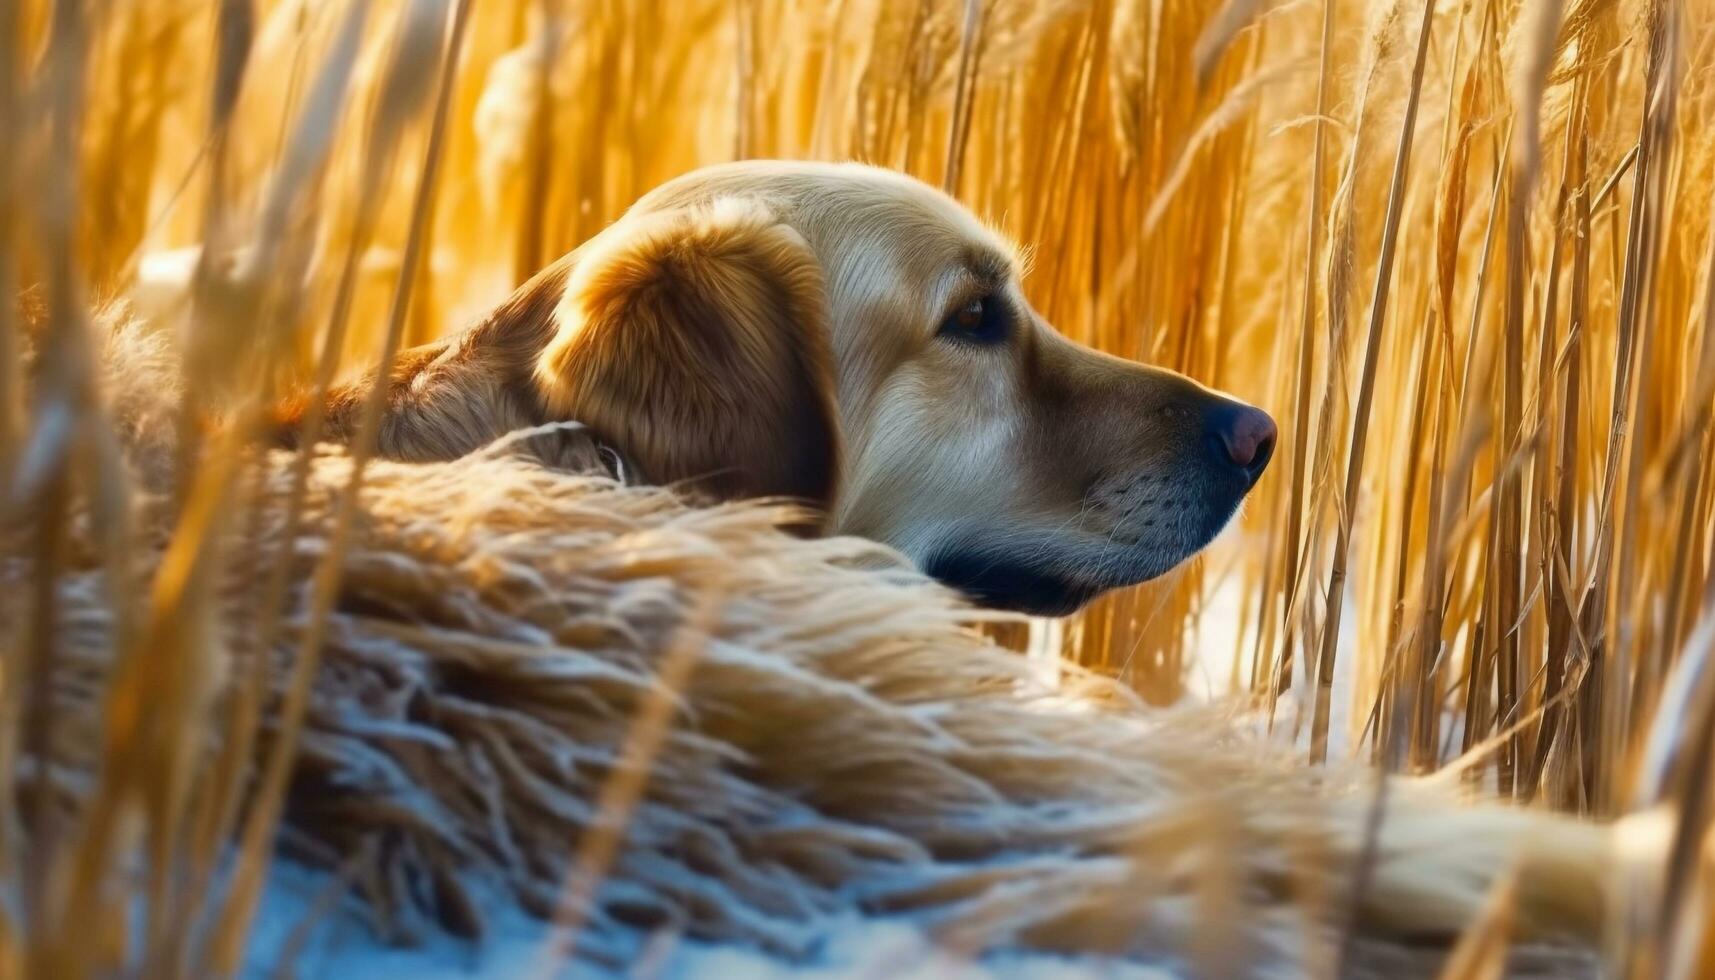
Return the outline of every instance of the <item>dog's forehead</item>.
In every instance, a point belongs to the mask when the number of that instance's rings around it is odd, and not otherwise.
[[[950,196],[906,174],[867,165],[782,161],[745,161],[708,167],[674,179],[639,201],[634,211],[651,211],[706,202],[730,195],[765,201],[800,232],[824,258],[836,262],[860,260],[864,245],[879,246],[916,269],[966,268],[985,278],[1001,277],[1017,265],[1013,246]]]
[[[850,236],[884,243],[888,246],[914,252],[938,263],[980,264],[985,267],[1010,260],[1011,247],[963,206],[940,191],[901,173],[854,165],[808,175],[798,208],[805,231],[831,237]]]

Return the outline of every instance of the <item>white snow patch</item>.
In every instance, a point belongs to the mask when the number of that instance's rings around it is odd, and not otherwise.
[[[243,980],[266,980],[286,976],[345,978],[411,977],[415,980],[486,980],[517,977],[598,980],[623,977],[651,977],[660,980],[1096,980],[1175,980],[1175,974],[1164,969],[1097,956],[1068,957],[1039,953],[1007,952],[972,961],[937,947],[923,932],[908,924],[850,916],[829,919],[821,949],[805,962],[787,962],[754,948],[664,938],[647,943],[637,960],[612,970],[584,963],[545,972],[544,947],[549,928],[497,893],[484,909],[489,918],[486,938],[474,942],[434,933],[416,948],[383,945],[350,903],[318,916],[316,903],[331,881],[329,875],[283,859],[276,862],[247,952]],[[288,951],[308,921],[307,940],[289,957]]]

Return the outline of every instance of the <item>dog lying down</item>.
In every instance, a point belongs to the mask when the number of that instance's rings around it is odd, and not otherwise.
[[[1122,956],[1191,976],[1281,977],[1429,977],[1493,894],[1510,894],[1516,975],[1581,975],[1622,880],[1614,832],[1600,825],[1499,805],[1462,803],[1427,783],[1390,781],[1378,811],[1364,774],[1305,769],[1229,732],[1205,709],[1147,710],[1113,681],[1078,675],[1061,690],[1044,689],[1024,662],[964,627],[975,613],[918,568],[992,605],[1062,612],[1106,588],[1149,578],[1198,550],[1228,518],[1267,462],[1273,429],[1266,417],[1173,375],[1106,358],[1057,338],[1022,302],[1009,252],[949,200],[906,179],[866,168],[749,164],[708,170],[662,188],[601,236],[530,282],[473,331],[403,357],[360,505],[279,838],[288,854],[345,872],[381,934],[405,941],[435,929],[480,933],[485,889],[499,887],[540,915],[554,915],[635,718],[680,650],[696,657],[610,870],[580,920],[578,955],[623,964],[660,933],[753,945],[788,959],[812,955],[830,922],[855,914],[907,920],[973,957],[1019,947]],[[145,489],[136,519],[148,569],[159,564],[173,515],[160,460],[170,458],[175,361],[159,333],[128,323],[109,335],[107,393]],[[100,760],[100,689],[113,623],[92,522],[73,521],[60,599],[59,766],[93,771]],[[314,455],[304,531],[285,539],[290,450],[264,459],[244,553],[291,563],[299,611],[351,461],[331,446]],[[230,562],[218,649],[252,654],[253,568]],[[16,536],[0,536],[0,643],[16,625],[29,567]],[[268,658],[275,711],[304,622],[300,611]],[[360,384],[328,405],[328,432],[351,434]],[[229,697],[221,664],[207,664],[207,704]],[[700,505],[638,477],[728,500]],[[805,498],[827,516],[782,504],[750,496]],[[615,445],[633,465],[622,475],[599,444]],[[838,535],[787,534],[819,520]]]
[[[474,330],[404,354],[395,373],[379,451],[402,460],[452,460],[511,430],[553,421],[578,419],[632,461],[649,483],[688,486],[720,499],[779,495],[805,501],[826,514],[826,530],[883,542],[982,604],[1045,614],[1069,613],[1103,591],[1157,577],[1199,550],[1227,523],[1269,462],[1277,431],[1268,415],[1172,373],[1101,354],[1057,335],[1024,300],[1016,251],[955,202],[907,176],[866,166],[747,161],[693,172],[646,195],[620,221],[531,280]],[[334,395],[327,430],[335,440],[350,436],[368,380],[362,379]],[[287,437],[302,426],[301,402],[286,411]]]

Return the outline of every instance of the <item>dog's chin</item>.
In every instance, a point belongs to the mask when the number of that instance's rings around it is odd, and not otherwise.
[[[1137,585],[1163,575],[1201,551],[1224,529],[1239,508],[1237,499],[1227,506],[1217,505],[1171,529],[1163,529],[1152,539],[1123,541],[1111,536],[1068,535],[1051,531],[986,534],[969,528],[945,542],[920,564],[923,571],[981,606],[1047,617],[1070,615],[1107,591]]]
[[[1105,588],[1078,582],[1031,562],[966,550],[952,550],[939,553],[926,564],[924,571],[941,582],[961,592],[973,602],[984,607],[1014,611],[1039,616],[1062,616],[1071,614],[1100,594]]]

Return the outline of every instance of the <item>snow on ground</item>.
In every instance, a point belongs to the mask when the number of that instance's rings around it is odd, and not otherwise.
[[[477,943],[436,935],[417,948],[394,947],[378,944],[354,907],[318,915],[316,906],[328,883],[328,876],[283,860],[276,865],[252,939],[242,980],[270,980],[281,977],[441,980],[533,978],[571,980],[645,977],[660,980],[1174,980],[1173,974],[1157,968],[1103,958],[1009,953],[971,962],[936,948],[921,932],[908,925],[853,917],[828,921],[824,946],[806,962],[787,963],[756,950],[681,940],[651,943],[640,960],[615,971],[592,966],[555,969],[542,955],[548,928],[498,895],[489,907],[489,935]],[[297,935],[307,919],[316,923],[304,936]]]

